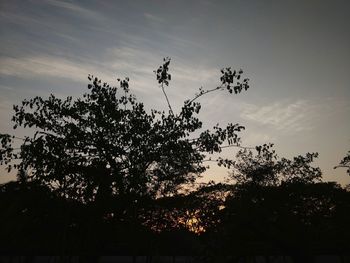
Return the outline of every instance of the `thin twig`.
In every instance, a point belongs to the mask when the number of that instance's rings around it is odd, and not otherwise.
[[[193,98],[193,99],[189,101],[189,105],[190,104],[200,97],[214,91],[221,89],[223,89],[223,84],[219,85],[221,86],[208,90],[204,91],[205,92],[200,93]]]
[[[174,116],[174,114],[168,98],[166,93],[164,89],[163,83],[162,82],[161,86],[163,93],[165,97],[170,111],[173,116]]]
[[[339,168],[350,168],[350,165],[338,165],[334,167],[334,169]]]
[[[255,149],[255,147],[248,147],[237,145],[227,145],[219,147],[222,149],[225,148],[235,147],[245,149]]]

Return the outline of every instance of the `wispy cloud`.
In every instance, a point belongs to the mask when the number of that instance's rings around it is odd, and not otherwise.
[[[61,8],[67,11],[74,12],[75,15],[79,14],[79,15],[87,17],[90,19],[103,19],[103,16],[95,11],[89,9],[81,6],[70,2],[53,0],[45,0],[45,3],[53,6]]]
[[[15,24],[20,24],[18,25],[24,24],[28,25],[29,24],[36,24],[40,23],[40,19],[27,15],[23,15],[9,12],[5,12],[5,11],[0,9],[0,20],[3,22],[9,22]]]
[[[105,81],[109,82],[118,75],[120,77],[129,76],[134,88],[140,90],[144,90],[156,84],[153,71],[159,66],[163,58],[161,54],[155,54],[150,51],[125,46],[106,49],[104,53],[101,57],[92,59],[87,57],[66,57],[43,54],[19,57],[0,57],[0,75],[21,78],[36,78],[47,77],[62,78],[85,83],[87,74],[94,74]],[[204,83],[212,82],[218,78],[218,69],[204,67],[200,68],[190,64],[180,63],[175,60],[176,64],[172,65],[171,72],[174,81],[173,84],[177,86],[175,94],[181,94],[180,89],[186,90],[186,87],[195,87],[189,92],[192,94]]]
[[[25,12],[21,11],[8,9],[5,8],[0,10],[0,19],[4,22],[8,22],[20,25],[31,26],[35,25],[35,27],[39,25],[43,27],[47,26],[55,28],[59,27],[60,24],[65,24],[66,19],[61,20],[53,19],[51,18],[56,16],[54,14],[49,15],[45,12],[34,15],[29,12]],[[44,6],[50,6],[57,10],[61,10],[65,18],[69,18],[70,15],[76,18],[82,19],[90,21],[103,23],[103,25],[106,20],[106,16],[104,16],[100,13],[94,10],[69,2],[53,0],[45,0],[39,3],[41,4],[36,6],[36,8],[41,8]],[[67,11],[69,15],[67,17]],[[59,18],[63,18],[60,15]]]
[[[45,76],[68,79],[79,82],[86,82],[86,78],[88,74],[93,73],[97,73],[98,77],[109,78],[107,73],[103,73],[98,74],[102,70],[96,66],[92,66],[86,63],[70,60],[66,58],[62,58],[55,56],[51,56],[39,55],[41,56],[24,57],[16,58],[6,57],[0,58],[0,73],[1,75],[18,77],[23,78],[45,77]]]
[[[144,13],[144,17],[148,20],[152,21],[153,22],[162,23],[164,21],[163,18],[160,17],[153,14],[148,13]]]
[[[285,132],[299,132],[313,129],[316,120],[319,119],[322,109],[323,105],[306,100],[298,100],[293,102],[275,102],[275,103],[263,106],[258,106],[250,104],[245,105],[241,115],[242,118],[251,121],[264,125],[272,126],[276,129]]]
[[[262,133],[251,131],[247,131],[242,137],[242,145],[250,147],[253,147],[257,145],[261,145],[265,143],[272,142],[273,142],[277,139],[275,137],[264,133]]]
[[[157,54],[153,54],[150,52],[141,49],[130,47],[125,46],[116,47],[110,48],[106,51],[106,57],[110,62],[110,66],[115,70],[132,71],[136,71],[139,73],[152,73],[159,61]]]

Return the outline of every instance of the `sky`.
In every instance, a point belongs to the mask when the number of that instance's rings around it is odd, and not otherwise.
[[[219,85],[220,69],[229,66],[244,70],[244,76],[250,79],[250,89],[238,95],[230,95],[226,92],[220,92],[201,98],[202,110],[200,114],[205,126],[209,128],[216,124],[239,123],[247,128],[241,133],[242,145],[252,146],[273,142],[279,156],[288,158],[308,152],[319,152],[319,157],[315,165],[321,167],[325,181],[336,181],[344,185],[350,183],[350,178],[343,169],[333,169],[350,149],[350,87],[349,80],[350,58],[350,2],[337,0],[279,1],[208,0],[192,1],[147,0],[137,1],[108,1],[0,0],[0,133],[14,133],[10,120],[13,113],[12,106],[25,98],[40,96],[45,97],[52,93],[60,97],[71,96],[77,97],[87,91],[87,74],[92,74],[115,86],[117,77],[129,77],[132,92],[145,104],[146,108],[167,109],[167,105],[153,73],[165,57],[171,57],[170,72],[173,78],[166,92],[175,111],[179,110],[184,100],[192,98],[199,88],[209,89]],[[227,171],[213,166],[204,177],[220,181],[227,175]],[[0,183],[15,178],[1,167],[0,174]],[[223,156],[234,157],[234,149],[224,149]],[[24,135],[26,131],[16,130],[15,135]]]

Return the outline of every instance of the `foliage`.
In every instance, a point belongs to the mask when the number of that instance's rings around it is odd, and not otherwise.
[[[46,99],[39,97],[23,101],[21,106],[14,106],[15,114],[13,118],[14,126],[31,127],[35,128],[35,134],[24,138],[19,153],[12,148],[13,139],[8,135],[1,135],[2,144],[0,161],[9,164],[11,160],[19,159],[20,163],[12,166],[18,170],[19,179],[23,181],[35,180],[66,197],[85,202],[98,201],[105,203],[114,198],[134,203],[143,198],[155,198],[174,195],[184,184],[194,182],[206,168],[203,162],[206,153],[219,152],[226,141],[230,145],[239,143],[238,132],[245,128],[237,124],[230,124],[224,127],[215,126],[213,130],[205,130],[199,133],[198,139],[192,135],[201,130],[203,124],[197,117],[202,105],[195,101],[201,96],[210,92],[221,90],[238,93],[249,88],[247,78],[240,82],[242,71],[236,72],[228,68],[222,70],[221,85],[211,90],[201,90],[193,99],[185,101],[180,112],[175,114],[169,105],[169,112],[154,110],[146,112],[143,103],[138,101],[130,92],[128,77],[123,80],[118,79],[119,87],[113,87],[93,76],[89,75],[88,91],[80,98],[74,99],[70,96],[63,100],[52,95]],[[166,96],[163,83],[168,86],[172,76],[168,72],[171,59],[165,58],[162,66],[155,72],[159,84]]]
[[[263,144],[265,145],[255,147],[256,154],[250,149],[245,148],[238,151],[235,160],[225,159],[219,158],[219,164],[232,169],[231,176],[237,183],[242,184],[250,183],[265,186],[275,186],[284,183],[297,183],[295,182],[305,183],[320,182],[322,174],[320,168],[310,166],[314,159],[318,157],[318,153],[308,153],[304,156],[298,155],[291,160],[286,158],[279,158],[274,149],[273,148],[273,144]]]
[[[350,174],[350,151],[348,151],[347,155],[340,161],[339,165],[335,166],[334,169],[341,167],[346,168],[347,168],[347,172],[349,176]]]

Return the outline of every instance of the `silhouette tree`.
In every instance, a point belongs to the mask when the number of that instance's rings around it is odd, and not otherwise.
[[[279,158],[273,149],[273,144],[265,144],[254,149],[241,149],[237,154],[235,160],[219,159],[219,164],[231,168],[231,177],[235,182],[227,193],[227,187],[221,189],[222,194],[226,192],[224,201],[221,205],[224,209],[212,209],[215,214],[216,224],[209,225],[204,236],[207,244],[207,251],[211,251],[215,255],[232,255],[232,250],[236,254],[263,254],[267,255],[278,254],[290,255],[294,262],[310,262],[310,255],[328,250],[334,253],[345,253],[348,249],[348,237],[346,227],[344,223],[348,217],[345,212],[348,206],[349,192],[334,183],[329,182],[325,183],[321,182],[321,172],[319,168],[310,165],[317,156],[317,153],[308,153],[304,156],[300,155],[291,159]]]
[[[341,167],[346,168],[347,168],[347,172],[349,176],[350,174],[350,151],[348,151],[347,155],[340,161],[339,165],[335,166],[334,169]]]
[[[207,169],[203,162],[206,153],[220,152],[224,143],[231,145],[240,143],[238,134],[244,127],[237,124],[229,124],[225,127],[216,126],[211,130],[204,130],[195,137],[202,128],[202,123],[197,116],[201,108],[198,98],[211,92],[222,90],[237,94],[249,88],[248,79],[241,80],[242,70],[237,71],[226,68],[221,70],[220,86],[207,90],[200,89],[194,98],[185,101],[179,113],[173,112],[165,90],[171,79],[169,69],[170,59],[165,57],[163,65],[155,71],[157,80],[168,102],[169,112],[154,110],[146,112],[143,103],[138,101],[130,92],[128,78],[118,79],[119,87],[113,87],[89,74],[88,92],[78,99],[69,98],[61,99],[51,94],[47,99],[38,96],[14,106],[14,130],[19,126],[35,128],[34,136],[25,136],[19,150],[14,149],[13,142],[16,138],[7,134],[1,134],[0,162],[7,165],[9,171],[13,168],[18,169],[18,179],[23,182],[34,181],[47,186],[63,197],[88,203],[93,201],[102,213],[114,212],[118,215],[132,214],[139,201],[175,195],[182,185],[193,182]]]
[[[151,110],[149,113],[130,91],[128,78],[118,79],[119,87],[113,87],[93,76],[89,75],[88,91],[79,98],[60,99],[52,95],[45,99],[38,97],[23,101],[21,105],[14,107],[14,127],[33,128],[33,135],[20,138],[6,134],[0,134],[0,164],[6,164],[9,172],[13,169],[18,169],[18,181],[0,185],[0,209],[4,215],[0,219],[0,252],[12,253],[18,248],[23,252],[89,254],[145,254],[162,252],[166,254],[199,254],[209,262],[227,262],[235,258],[226,255],[270,255],[275,254],[292,255],[295,262],[309,262],[308,252],[316,250],[329,253],[328,247],[337,253],[349,251],[349,227],[350,193],[336,184],[321,182],[321,170],[310,165],[319,154],[311,153],[290,159],[278,157],[271,143],[253,148],[240,146],[239,134],[244,127],[237,124],[229,124],[225,127],[215,126],[210,130],[202,130],[203,125],[198,116],[202,106],[197,100],[204,95],[223,90],[236,94],[249,88],[247,79],[239,81],[243,72],[226,68],[221,70],[220,85],[208,90],[200,89],[194,97],[185,101],[179,112],[174,111],[166,92],[171,80],[169,71],[170,59],[165,57],[162,65],[155,72],[156,78],[167,103],[168,111]],[[231,184],[206,184],[188,193],[186,189],[206,170],[205,162],[207,153],[220,153],[223,147],[240,147],[235,159],[216,158],[215,162],[230,169]],[[350,151],[337,167],[349,167]],[[19,139],[23,140],[20,148],[16,148],[14,141]]]
[[[322,175],[320,168],[310,166],[314,159],[318,157],[318,153],[308,153],[304,156],[300,155],[295,157],[291,160],[286,158],[279,158],[274,149],[273,148],[274,145],[270,143],[255,147],[256,155],[251,148],[240,149],[236,155],[235,160],[218,158],[218,164],[227,167],[231,170],[231,177],[239,184],[255,184],[261,186],[276,186],[285,183],[312,183],[321,181]]]

